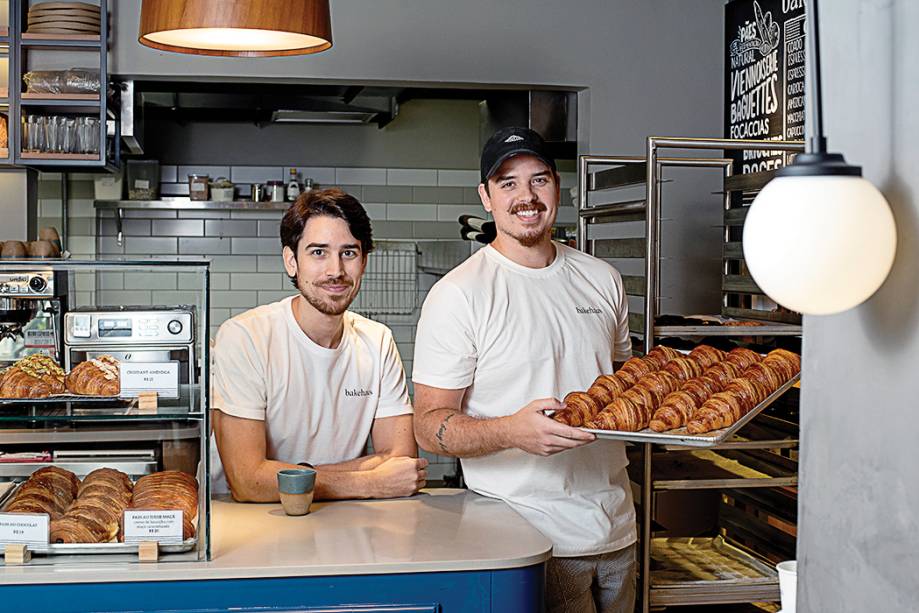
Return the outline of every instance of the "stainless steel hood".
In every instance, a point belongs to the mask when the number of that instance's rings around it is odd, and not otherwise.
[[[434,88],[392,86],[328,85],[248,82],[126,81],[123,85],[121,117],[121,130],[125,146],[131,154],[141,154],[143,150],[143,119],[175,121],[180,124],[195,122],[250,123],[265,125],[272,123],[329,124],[375,124],[382,129],[399,115],[400,105],[411,99],[459,99],[480,101],[482,110],[481,130],[485,139],[494,129],[508,125],[526,125],[536,130],[557,149],[558,157],[575,157],[577,95],[573,92],[558,91]]]

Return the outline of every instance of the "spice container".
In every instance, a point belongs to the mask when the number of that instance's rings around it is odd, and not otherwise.
[[[128,196],[130,200],[155,200],[159,197],[160,167],[158,160],[128,160],[126,164],[126,171],[128,186]]]
[[[188,175],[189,189],[189,196],[192,201],[205,201],[209,199],[209,175],[190,174]]]
[[[278,180],[273,180],[267,182],[267,189],[268,199],[272,202],[285,202],[285,186],[283,182]]]
[[[219,177],[210,185],[211,197],[212,201],[228,202],[233,200],[235,189],[233,183],[224,177]]]

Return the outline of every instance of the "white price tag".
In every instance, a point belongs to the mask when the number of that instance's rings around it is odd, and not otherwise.
[[[179,544],[183,542],[183,510],[140,510],[136,511],[126,510],[124,514],[124,543],[134,543],[148,541],[155,541],[161,544]]]
[[[49,515],[42,514],[0,513],[0,546],[13,543],[17,544],[38,545],[49,545],[50,521]]]
[[[56,344],[55,341],[55,334],[53,330],[26,330],[24,342],[26,348],[54,348]]]
[[[179,361],[155,363],[120,362],[121,397],[135,397],[142,392],[156,392],[160,397],[179,398]]]
[[[190,185],[190,192],[202,192],[206,191],[207,184],[203,182],[192,182]]]
[[[149,180],[139,179],[134,180],[134,189],[149,189],[150,185]]]

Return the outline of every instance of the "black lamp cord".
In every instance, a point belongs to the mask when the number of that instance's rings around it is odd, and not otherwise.
[[[808,138],[807,152],[819,154],[827,153],[827,143],[823,132],[822,111],[822,92],[818,13],[818,0],[808,0],[806,11],[806,18],[809,62],[811,70],[809,75],[812,115],[812,135]]]

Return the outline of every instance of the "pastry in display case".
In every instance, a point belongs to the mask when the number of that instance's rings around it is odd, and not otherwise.
[[[31,555],[30,564],[97,564],[137,560],[143,544],[156,543],[160,562],[202,560],[210,557],[207,459],[209,426],[206,388],[208,377],[207,307],[208,267],[207,261],[53,261],[5,260],[0,263],[0,395],[0,555],[9,547],[26,547]],[[116,295],[105,289],[110,278],[151,279],[180,273],[197,280],[197,289],[184,292],[191,304],[164,306],[155,303],[155,292],[138,292],[136,305],[114,304]]]

